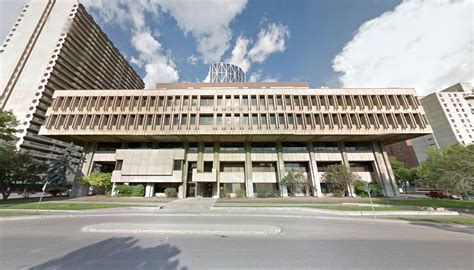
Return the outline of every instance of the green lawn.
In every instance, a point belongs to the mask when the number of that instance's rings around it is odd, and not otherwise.
[[[474,217],[458,216],[455,216],[451,217],[440,217],[420,218],[398,218],[398,219],[407,221],[422,222],[446,223],[450,224],[469,225],[473,225],[474,227]]]
[[[394,200],[388,199],[384,199],[376,202],[376,203],[383,204],[391,205],[408,206],[431,207],[455,208],[460,209],[474,209],[474,201],[451,200],[443,199],[408,199],[404,200],[400,199]]]
[[[86,210],[106,208],[112,208],[125,207],[136,206],[131,204],[111,204],[89,203],[41,203],[40,208],[38,209],[47,210]],[[0,206],[0,209],[36,209],[37,205],[36,203],[26,203],[24,204],[20,204]]]
[[[4,211],[6,212],[0,211],[0,217],[6,217],[19,216],[34,215],[38,215],[38,213],[32,212],[20,212]]]

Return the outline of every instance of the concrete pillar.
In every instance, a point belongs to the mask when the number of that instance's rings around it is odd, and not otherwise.
[[[116,196],[116,184],[117,183],[113,182],[112,191],[111,192],[111,196]]]
[[[154,183],[147,183],[145,189],[145,197],[153,197],[154,193]]]
[[[390,197],[399,196],[399,192],[395,180],[387,155],[384,151],[380,142],[373,142],[372,147],[375,159],[375,162],[374,162],[380,183],[382,185],[384,196]]]
[[[187,157],[189,150],[189,143],[185,142],[184,144],[185,154],[182,167],[182,183],[181,194],[178,192],[178,197],[181,198],[186,198],[187,191],[188,187],[187,186],[187,182],[188,166]],[[179,197],[180,195],[182,196],[180,197]]]
[[[198,158],[196,166],[198,171],[203,171],[204,167],[203,153],[204,151],[204,142],[198,142]]]
[[[277,178],[281,196],[286,197],[288,197],[288,192],[287,188],[280,185],[280,181],[285,175],[285,169],[284,165],[283,156],[282,144],[281,142],[277,142],[276,144],[277,152]]]
[[[246,197],[250,197],[250,198],[254,197],[253,183],[252,178],[252,170],[251,149],[251,143],[249,142],[245,142],[245,164],[244,168],[245,174],[245,181]]]
[[[213,167],[216,171],[216,177],[215,190],[213,187],[213,198],[220,198],[220,170],[219,151],[219,146],[220,148],[219,142],[214,142],[213,147]]]
[[[97,146],[97,142],[89,142],[91,143],[86,143],[83,149],[83,158],[82,162],[81,171],[83,175],[89,175],[92,171],[93,161],[93,157]],[[70,196],[72,197],[76,197],[87,196],[89,192],[89,186],[85,185],[80,182],[76,180],[74,180],[71,190]]]
[[[350,166],[348,158],[347,153],[345,146],[343,142],[338,142],[339,150],[340,148],[343,164],[345,166],[350,170]],[[349,196],[354,197],[356,197],[355,193],[353,189],[353,187],[348,187],[347,191],[348,191]]]
[[[314,147],[312,142],[308,142],[308,146],[310,157],[310,164],[309,162],[310,168],[310,174],[312,182],[313,190],[313,196],[319,197],[323,197],[321,190],[320,180],[319,175],[317,168],[317,163],[315,158]]]

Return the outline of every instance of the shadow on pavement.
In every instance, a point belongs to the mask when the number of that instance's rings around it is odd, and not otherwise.
[[[177,269],[184,270],[189,268],[183,266],[179,267],[179,259],[174,257],[181,253],[180,249],[169,244],[161,244],[155,247],[142,247],[137,244],[138,240],[131,237],[122,237],[118,238],[114,237],[76,250],[59,258],[48,261],[30,268],[34,270],[45,269]]]
[[[474,228],[464,227],[449,224],[437,223],[426,222],[418,221],[410,222],[410,224],[414,225],[423,226],[429,227],[437,229],[450,231],[455,232],[463,233],[472,234],[474,233]]]

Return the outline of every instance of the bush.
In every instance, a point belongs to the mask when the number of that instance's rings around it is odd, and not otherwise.
[[[111,181],[111,177],[112,175],[113,174],[109,173],[97,172],[99,173],[93,173],[87,176],[82,177],[82,182],[91,186],[98,188],[103,189],[106,193],[111,190],[113,185]]]
[[[265,198],[280,197],[280,192],[277,190],[273,191],[268,191],[258,192],[256,195],[256,197],[261,198]]]
[[[116,187],[118,192],[118,196],[121,197],[143,197],[145,189],[143,185],[117,185]]]
[[[352,172],[349,168],[341,164],[335,164],[327,167],[327,169],[323,176],[323,180],[326,182],[330,192],[331,192],[336,196],[343,196],[348,187],[352,186],[355,181],[359,180],[359,177]]]
[[[169,198],[173,198],[177,197],[177,190],[175,188],[169,187],[167,188],[166,188],[164,192],[165,192],[166,196]]]
[[[365,182],[360,180],[359,180],[355,182],[354,187],[355,192],[357,196],[362,197],[368,197],[368,193],[366,191],[365,186]],[[370,182],[369,185],[370,189],[370,193],[372,197],[378,197],[382,196],[382,189],[380,185],[378,183],[374,182]]]

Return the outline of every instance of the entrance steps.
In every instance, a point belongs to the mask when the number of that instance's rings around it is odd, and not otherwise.
[[[216,201],[216,199],[212,198],[187,198],[183,199],[178,199],[170,202],[160,207],[160,209],[166,210],[181,211],[188,211],[192,212],[197,211],[204,211],[208,210],[213,206]]]

